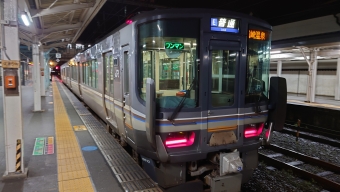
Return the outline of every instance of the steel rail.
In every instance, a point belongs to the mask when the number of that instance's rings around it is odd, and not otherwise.
[[[318,142],[322,143],[336,147],[339,147],[340,146],[340,142],[324,138],[318,137],[312,135],[306,134],[302,132],[299,132],[299,136],[298,137],[307,139]],[[297,131],[290,130],[286,129],[284,129],[280,132],[289,134],[295,136],[296,136]]]
[[[325,178],[309,172],[287,163],[282,162],[271,157],[269,157],[259,152],[259,160],[264,162],[275,167],[282,169],[290,169],[294,174],[298,175],[303,178],[306,179],[310,180],[311,179],[315,181],[325,189],[327,190],[334,191],[340,191],[340,183],[337,183],[332,181]],[[280,151],[284,149],[283,147]],[[331,170],[335,172],[337,171],[333,170]]]
[[[301,153],[296,152],[292,150],[287,149],[273,144],[265,146],[266,149],[269,149],[279,153],[281,153],[288,156],[293,157],[304,162],[309,164],[318,166],[327,170],[330,170],[335,173],[340,173],[340,166],[335,165],[331,163],[327,162],[314,158],[310,156],[305,155]]]
[[[308,127],[309,128],[305,127],[297,127],[297,126],[286,122],[284,125],[286,127],[310,133],[321,135],[335,139],[340,139],[340,132],[338,131],[327,129],[319,127],[316,127],[309,125],[301,124]]]

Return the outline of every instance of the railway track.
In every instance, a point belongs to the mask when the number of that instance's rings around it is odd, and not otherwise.
[[[288,126],[285,123],[285,127],[287,127],[290,129],[285,128],[280,132],[286,133],[291,135],[296,136],[298,129],[299,131],[299,138],[303,138],[322,143],[336,147],[339,147],[340,145],[340,141],[336,138],[340,138],[340,136],[333,134],[335,135],[329,134],[323,134],[314,130],[314,131],[304,128],[297,128],[297,127],[292,125]],[[322,136],[326,136],[324,137],[320,137],[320,135]],[[329,138],[324,138],[327,137]]]
[[[297,152],[280,147],[276,145],[269,145],[264,148],[276,152],[272,154],[267,154],[261,153],[261,149],[259,152],[259,159],[269,165],[271,165],[277,168],[284,169],[290,169],[294,174],[298,175],[303,178],[309,180],[314,180],[326,190],[335,191],[340,191],[340,183],[335,182],[326,178],[327,177],[337,174],[340,174],[340,167],[330,163],[323,161],[317,159]],[[306,164],[318,167],[328,171],[323,171],[315,174],[305,170],[298,167]],[[283,162],[275,158],[282,157],[286,156],[296,159],[294,161],[288,162]]]
[[[297,127],[297,126],[290,122],[286,122],[284,125],[284,127],[287,127],[293,129],[300,129],[298,130],[302,131],[318,135],[320,135],[334,139],[340,139],[340,132],[338,131],[315,126],[303,124],[302,125],[301,127]]]

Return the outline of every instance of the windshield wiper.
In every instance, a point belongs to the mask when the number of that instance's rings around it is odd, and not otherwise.
[[[172,113],[170,117],[168,117],[168,120],[171,122],[173,122],[173,120],[182,107],[184,102],[187,97],[182,97],[182,98],[177,106]],[[188,91],[189,92],[190,92],[192,88],[195,83],[195,79],[197,78],[194,78],[188,90],[186,90],[186,95]]]

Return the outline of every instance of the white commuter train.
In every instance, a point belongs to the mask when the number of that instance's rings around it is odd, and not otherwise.
[[[167,9],[147,12],[135,16],[132,21],[119,27],[98,43],[76,56],[61,67],[62,81],[112,128],[114,134],[119,137],[121,143],[130,145],[135,157],[141,157],[144,170],[164,189],[180,190],[211,187],[211,191],[240,191],[241,183],[249,180],[258,163],[258,148],[261,143],[260,136],[267,124],[278,130],[282,128],[285,115],[286,91],[284,78],[272,78],[269,92],[269,71],[271,36],[271,26],[265,22],[250,16],[228,11],[201,9]]]

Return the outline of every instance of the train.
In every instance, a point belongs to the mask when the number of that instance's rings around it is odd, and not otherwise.
[[[134,159],[139,162],[147,174],[163,189],[183,191],[187,189],[208,189],[213,192],[222,191],[240,191],[242,183],[247,182],[258,164],[258,148],[264,140],[269,141],[271,130],[281,130],[284,123],[287,92],[285,78],[275,77],[269,78],[271,35],[271,26],[267,23],[251,16],[229,11],[206,9],[162,9],[140,13],[128,20],[97,43],[77,55],[61,66],[61,74],[62,82],[104,121],[122,145],[131,147]]]

